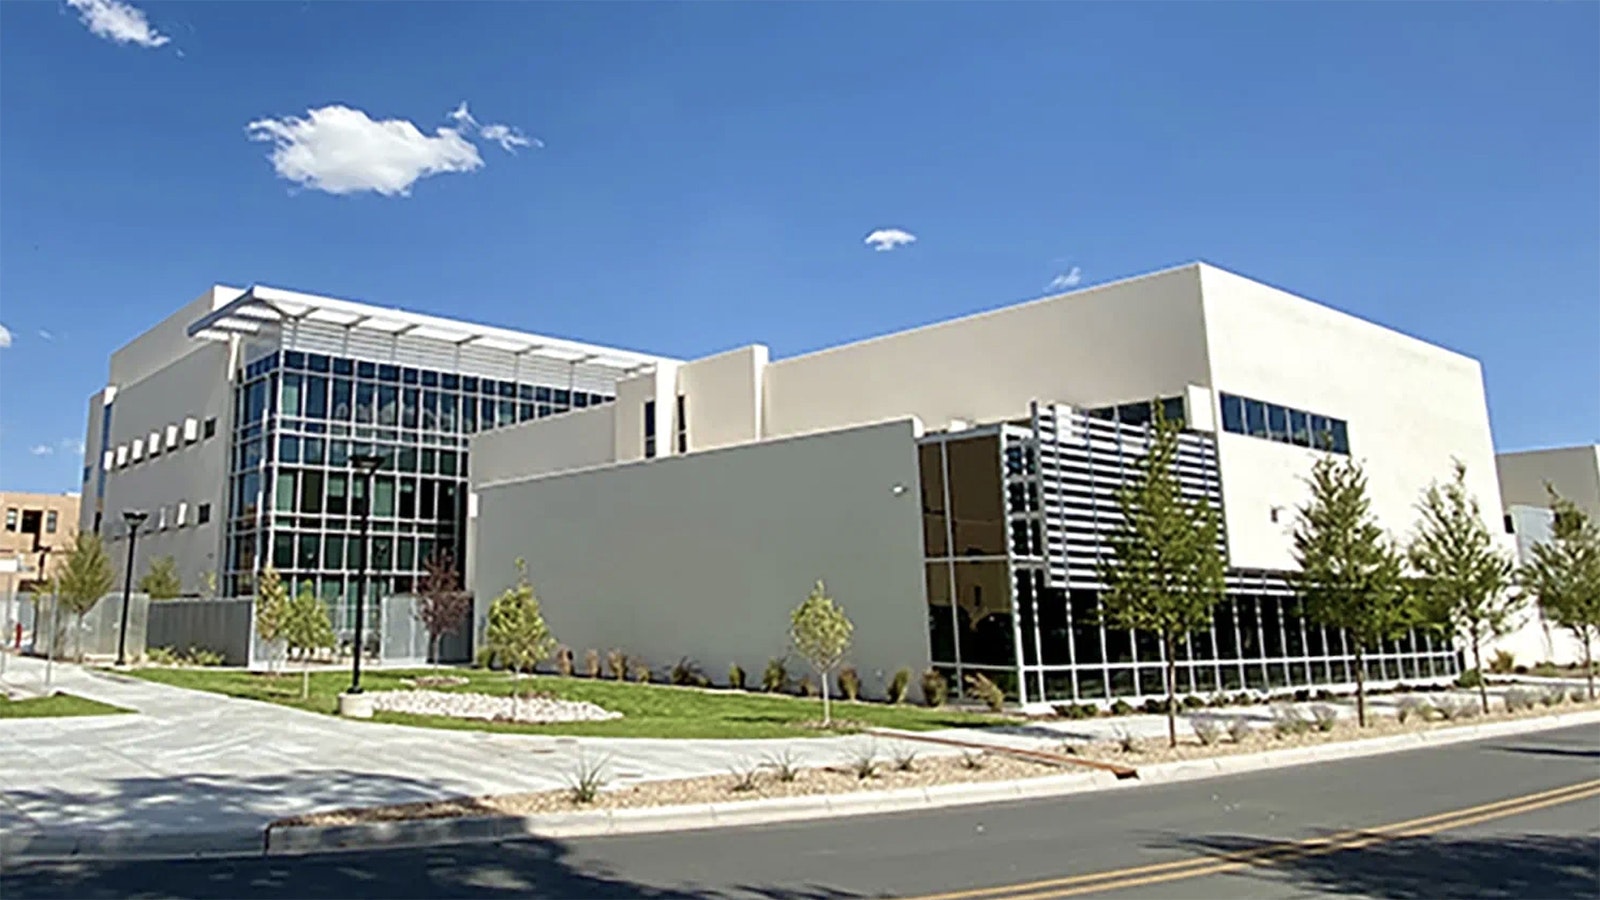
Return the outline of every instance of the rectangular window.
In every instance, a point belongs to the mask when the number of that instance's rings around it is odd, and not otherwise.
[[[285,373],[282,378],[281,401],[281,415],[292,416],[298,417],[301,413],[301,376],[297,374]]]
[[[682,454],[688,452],[688,427],[686,415],[686,396],[679,394],[676,398],[676,426],[677,430],[676,441],[676,452]]]
[[[361,382],[356,385],[355,413],[355,422],[368,425],[374,421],[374,409],[376,393],[376,386],[370,383]]]
[[[327,480],[326,512],[331,515],[343,515],[349,512],[347,484],[347,475],[340,473],[328,473]]]
[[[1311,446],[1309,420],[1308,416],[1305,412],[1297,410],[1289,410],[1290,441],[1295,445],[1305,447]]]
[[[45,532],[52,534],[57,533],[58,521],[58,512],[55,510],[49,510],[46,515]]]
[[[331,419],[338,421],[349,421],[352,417],[352,396],[353,386],[351,381],[339,377],[332,382],[332,412]]]
[[[1117,409],[1117,420],[1124,424],[1139,426],[1147,425],[1151,421],[1152,415],[1149,403],[1132,403],[1120,405]]]
[[[644,403],[643,410],[644,458],[653,458],[656,454],[656,405],[654,400],[649,400]]]
[[[6,519],[5,526],[7,531],[14,532],[18,531],[18,511],[14,508],[8,508],[6,511]]]
[[[1186,422],[1186,405],[1183,397],[1170,397],[1162,400],[1162,413],[1167,422],[1183,426]]]
[[[313,375],[306,377],[304,384],[304,414],[307,418],[320,419],[327,419],[327,377]]]
[[[1246,433],[1255,437],[1267,437],[1266,406],[1259,401],[1246,399],[1244,403],[1246,424]]]
[[[292,511],[294,506],[296,490],[294,473],[290,472],[284,472],[277,475],[275,509],[282,511]]]
[[[1223,394],[1221,398],[1221,408],[1224,431],[1229,433],[1240,434],[1245,434],[1243,400],[1235,395]]]
[[[377,424],[387,426],[394,426],[398,424],[399,418],[399,388],[382,384],[378,389],[378,407]]]
[[[1330,419],[1331,440],[1333,452],[1346,455],[1350,453],[1346,423],[1342,420],[1336,419]]]
[[[214,436],[216,432],[217,422],[216,417],[210,417],[205,420],[203,428],[203,438],[208,439]]]
[[[211,513],[211,503],[202,503],[197,507],[196,518],[196,525],[202,525],[206,524],[210,521]]]
[[[1289,442],[1288,412],[1285,408],[1270,404],[1267,409],[1268,417],[1268,438],[1274,441]]]
[[[395,481],[393,477],[378,477],[373,480],[373,500],[372,515],[382,517],[393,517],[395,513]]]
[[[1329,421],[1326,417],[1313,414],[1310,418],[1310,426],[1312,437],[1312,446],[1318,449],[1326,450],[1331,448],[1331,433],[1329,425]]]

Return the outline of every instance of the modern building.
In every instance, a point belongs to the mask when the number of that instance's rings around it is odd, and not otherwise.
[[[4,512],[4,530],[0,532],[0,560],[6,561],[0,568],[0,599],[14,592],[30,591],[47,582],[57,573],[65,552],[73,546],[77,534],[80,500],[77,494],[52,494],[0,492],[0,507]]]
[[[115,565],[123,566],[127,547],[123,510],[148,512],[137,542],[136,572],[159,554],[176,557],[186,594],[249,595],[256,572],[270,562],[294,585],[308,584],[331,605],[337,627],[346,628],[354,608],[355,572],[362,554],[356,499],[361,487],[349,461],[353,453],[376,452],[389,460],[373,481],[371,539],[374,598],[408,590],[431,552],[452,549],[460,562],[468,504],[469,441],[475,434],[613,402],[619,378],[662,361],[655,356],[262,286],[243,289],[216,285],[112,355],[107,385],[89,401],[81,526],[108,537]]]
[[[1501,496],[1506,508],[1505,527],[1515,538],[1518,562],[1529,561],[1534,547],[1553,538],[1553,518],[1547,486],[1579,507],[1592,519],[1600,522],[1600,445],[1583,445],[1572,447],[1501,453],[1496,458]],[[1559,664],[1579,663],[1584,657],[1582,648],[1570,633],[1546,621],[1535,606],[1522,611],[1522,627],[1499,644],[1501,648],[1513,653],[1521,663],[1549,661]]]
[[[1020,702],[1096,701],[1163,694],[1163,652],[1152,637],[1098,625],[1096,560],[1119,513],[1114,493],[1147,445],[1152,399],[1185,424],[1179,472],[1190,495],[1207,498],[1221,510],[1230,592],[1211,629],[1184,646],[1177,664],[1181,692],[1349,684],[1354,660],[1341,634],[1305,622],[1285,585],[1295,510],[1309,496],[1305,479],[1315,460],[1331,454],[1359,459],[1368,477],[1374,515],[1398,537],[1413,529],[1418,494],[1462,460],[1487,522],[1513,551],[1504,529],[1481,366],[1475,360],[1210,265],[1197,263],[784,359],[759,344],[688,362],[662,360],[618,376],[613,403],[472,436],[467,564],[481,624],[488,605],[524,559],[555,635],[576,651],[617,648],[662,667],[688,656],[713,674],[736,662],[749,672],[786,653],[787,614],[820,578],[855,621],[854,663],[874,692],[899,668],[937,667],[959,685],[968,672],[986,672]],[[1370,682],[1449,678],[1461,664],[1449,641],[1419,633],[1391,643],[1365,661]]]

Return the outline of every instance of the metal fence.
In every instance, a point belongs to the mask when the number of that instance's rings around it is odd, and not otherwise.
[[[68,605],[59,603],[51,594],[18,595],[21,608],[16,611],[29,620],[26,629],[31,637],[31,652],[40,656],[48,655],[58,659],[82,657],[92,659],[114,659],[118,654],[122,617],[122,595],[106,594],[80,618]],[[129,659],[140,659],[145,653],[150,601],[146,594],[136,593],[129,597],[125,652]]]
[[[151,604],[149,614],[148,645],[183,652],[196,648],[221,654],[225,665],[246,666],[252,662],[253,616],[254,602],[249,598],[219,598],[215,599],[176,599],[159,601]]]

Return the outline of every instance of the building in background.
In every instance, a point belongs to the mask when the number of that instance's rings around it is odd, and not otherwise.
[[[659,360],[655,356],[262,286],[242,290],[218,284],[112,355],[106,387],[89,400],[81,526],[105,535],[119,573],[128,547],[121,511],[138,508],[150,514],[137,540],[136,574],[155,556],[175,556],[186,594],[249,595],[258,569],[271,563],[296,587],[307,584],[328,602],[341,630],[352,620],[356,572],[362,553],[352,454],[375,451],[389,460],[373,479],[370,599],[410,590],[431,551],[450,549],[461,559],[470,466],[469,441],[474,434],[611,403],[619,379]]]
[[[853,662],[876,691],[900,668],[936,667],[959,685],[969,672],[985,672],[1021,702],[1101,701],[1163,694],[1163,652],[1152,636],[1098,626],[1095,561],[1118,514],[1115,492],[1147,444],[1152,399],[1185,424],[1180,472],[1189,494],[1209,498],[1221,511],[1231,590],[1211,629],[1181,650],[1179,692],[1342,685],[1353,681],[1353,660],[1341,634],[1305,623],[1286,586],[1295,509],[1309,497],[1305,478],[1318,458],[1349,455],[1366,469],[1374,514],[1396,536],[1411,532],[1419,493],[1459,461],[1507,553],[1481,366],[1469,358],[1209,265],[1195,264],[776,361],[758,344],[690,362],[661,361],[620,378],[613,404],[475,435],[470,442],[469,567],[480,629],[489,599],[515,579],[514,560],[525,559],[555,635],[577,651],[617,647],[662,666],[688,655],[712,672],[736,661],[749,672],[786,653],[787,614],[821,578],[856,622]],[[1447,639],[1413,633],[1366,659],[1369,682],[1453,678],[1461,663]]]
[[[1514,537],[1519,564],[1531,559],[1532,548],[1552,538],[1553,519],[1547,485],[1582,509],[1591,519],[1600,522],[1600,445],[1583,445],[1572,447],[1501,453],[1496,458],[1501,497],[1506,508],[1505,527]],[[1584,658],[1582,648],[1570,633],[1546,621],[1535,606],[1522,611],[1522,627],[1499,644],[1525,664],[1548,661],[1560,664],[1577,664]]]
[[[78,531],[80,497],[76,494],[52,494],[0,492],[0,504],[4,517],[4,529],[0,533],[0,559],[13,560],[12,564],[0,568],[0,597],[10,596],[12,592],[27,592],[46,582],[57,572],[66,552],[72,548]]]

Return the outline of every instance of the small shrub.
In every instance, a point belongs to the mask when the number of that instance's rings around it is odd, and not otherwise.
[[[613,649],[607,652],[606,659],[607,671],[610,676],[618,681],[623,681],[627,673],[627,656],[621,649]]]
[[[967,674],[967,686],[991,711],[998,712],[1004,708],[1005,696],[1002,689],[984,674],[980,673]]]
[[[635,658],[631,663],[633,677],[636,683],[644,684],[649,683],[651,679],[652,671],[649,665],[641,659]]]
[[[1306,733],[1312,725],[1295,707],[1287,705],[1280,705],[1273,708],[1273,730],[1278,737],[1282,738]]]
[[[485,647],[478,650],[474,655],[474,660],[473,664],[476,669],[487,670],[494,668],[495,655],[492,649]]]
[[[799,684],[799,694],[808,698],[814,698],[819,696],[820,690],[817,684],[809,674],[803,676]]]
[[[730,665],[728,672],[728,679],[729,687],[733,689],[742,691],[746,689],[746,673],[739,664],[734,663]]]
[[[705,687],[710,683],[696,661],[687,657],[683,657],[672,667],[669,678],[671,684],[681,686]]]
[[[888,697],[890,704],[901,704],[906,702],[912,677],[911,669],[903,667],[895,672],[889,685]]]
[[[557,674],[562,677],[568,677],[572,676],[574,668],[573,654],[571,649],[563,645],[557,648],[555,655],[555,666]]]
[[[783,658],[771,658],[767,664],[762,676],[762,690],[771,693],[780,693],[786,691],[789,686],[789,678]]]
[[[928,708],[935,708],[943,706],[948,697],[949,684],[945,676],[936,670],[931,668],[923,673],[920,685],[924,703]]]
[[[146,653],[146,659],[148,663],[156,665],[172,666],[181,664],[181,657],[169,647],[150,647]]]
[[[1182,703],[1182,707],[1186,710],[1193,710],[1205,707],[1205,700],[1197,695],[1190,695],[1183,698]]]
[[[1532,674],[1543,677],[1555,677],[1558,673],[1557,668],[1553,662],[1547,661],[1536,664],[1532,669]]]
[[[1144,713],[1151,714],[1160,714],[1164,715],[1167,711],[1167,700],[1164,698],[1147,698],[1142,705],[1141,709]]]
[[[1538,704],[1536,696],[1533,692],[1520,688],[1511,688],[1506,691],[1503,698],[1506,710],[1513,713],[1532,709]]]
[[[915,762],[918,756],[917,749],[904,743],[896,747],[892,757],[893,766],[896,771],[911,772],[915,770]]]
[[[1227,695],[1219,692],[1211,697],[1208,704],[1212,708],[1223,708],[1229,705],[1229,699]]]
[[[600,653],[595,649],[587,649],[585,655],[584,668],[584,672],[586,676],[592,679],[599,679],[601,672]]]
[[[605,772],[607,759],[603,758],[597,761],[591,761],[580,755],[568,780],[570,796],[575,803],[585,804],[593,802],[609,781],[609,777]]]
[[[733,777],[733,782],[731,788],[734,792],[751,792],[757,790],[760,770],[759,766],[744,764],[737,764],[731,768],[730,772]]]
[[[1316,701],[1323,702],[1327,702],[1334,699],[1332,692],[1326,689],[1318,689],[1313,696]]]
[[[1236,744],[1243,743],[1252,732],[1253,728],[1247,718],[1243,716],[1237,716],[1230,721],[1227,728],[1230,738]]]
[[[1483,680],[1481,673],[1476,668],[1463,671],[1456,681],[1456,686],[1465,689],[1474,689],[1480,686]]]
[[[1464,701],[1449,697],[1444,697],[1439,700],[1435,707],[1438,714],[1444,721],[1455,721],[1468,716],[1468,710],[1472,708],[1470,701]]]
[[[987,751],[964,750],[961,755],[961,759],[963,767],[969,770],[980,770],[986,767],[988,763]]]
[[[787,783],[796,781],[800,770],[792,750],[785,749],[766,758],[766,765],[771,768],[778,781]]]
[[[1068,739],[1062,741],[1059,749],[1062,754],[1068,756],[1075,756],[1080,755],[1083,749],[1082,745],[1076,741]]]
[[[1309,702],[1311,698],[1311,691],[1306,688],[1301,688],[1293,691],[1292,698],[1294,702],[1299,703]]]
[[[1111,704],[1110,709],[1110,713],[1115,716],[1125,716],[1134,713],[1134,708],[1124,700],[1118,699]]]
[[[1053,706],[1054,711],[1061,717],[1073,720],[1094,718],[1097,713],[1096,707],[1087,703],[1079,704],[1063,703]]]
[[[1567,699],[1567,692],[1559,688],[1546,688],[1544,693],[1539,695],[1539,702],[1547,706],[1558,706],[1563,700]]]
[[[1339,721],[1338,709],[1325,704],[1319,704],[1310,708],[1317,731],[1325,733],[1333,731]]]
[[[1240,692],[1234,696],[1232,704],[1236,706],[1250,706],[1257,704],[1257,698],[1248,692]]]
[[[1139,752],[1141,744],[1140,740],[1129,730],[1119,727],[1113,731],[1113,739],[1118,749],[1127,754],[1133,754]]]
[[[1582,704],[1586,702],[1587,698],[1583,690],[1573,689],[1569,695],[1569,701],[1573,704]]]
[[[860,779],[865,780],[874,777],[878,772],[880,764],[874,747],[869,746],[855,753],[850,764],[851,771]]]
[[[224,659],[223,654],[204,648],[191,646],[187,654],[187,660],[189,665],[207,667],[223,665]]]
[[[837,683],[839,695],[847,701],[853,702],[859,699],[861,679],[856,668],[852,666],[846,666],[841,668],[837,676]]]
[[[1515,666],[1515,658],[1513,654],[1504,650],[1498,650],[1494,655],[1489,665],[1490,673],[1503,675],[1511,673]]]
[[[1518,664],[1513,668],[1514,674],[1521,675],[1527,675],[1529,670],[1527,666]]]
[[[1220,742],[1224,730],[1221,724],[1211,719],[1193,719],[1190,723],[1198,741],[1204,746],[1212,746]]]
[[[1427,721],[1435,709],[1427,699],[1411,696],[1401,697],[1396,708],[1396,717],[1398,722],[1403,724],[1413,718],[1422,721]]]

